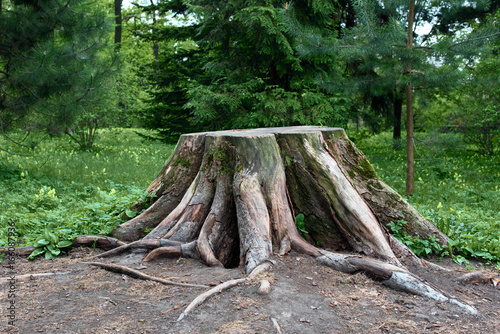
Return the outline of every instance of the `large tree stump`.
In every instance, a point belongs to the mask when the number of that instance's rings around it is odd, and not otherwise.
[[[405,265],[421,266],[420,260],[405,246],[392,237],[384,226],[391,221],[407,220],[407,232],[425,238],[432,235],[446,243],[447,237],[409,205],[402,197],[380,180],[365,157],[348,138],[343,129],[306,126],[302,127],[272,128],[196,133],[182,135],[173,153],[147,190],[154,196],[152,205],[138,216],[115,228],[114,237],[131,243],[104,254],[108,255],[132,248],[155,249],[146,256],[145,261],[158,257],[186,256],[200,258],[206,265],[232,267],[243,265],[248,273],[275,254],[283,255],[291,249],[313,256],[326,265],[345,272],[363,272],[392,286],[440,300],[447,300],[474,312],[473,308],[449,296],[410,273]],[[297,213],[304,213],[308,240],[301,237],[294,222]],[[342,250],[345,253],[334,253],[325,249]],[[145,235],[145,229],[153,229],[149,234]],[[140,210],[140,203],[133,208]]]

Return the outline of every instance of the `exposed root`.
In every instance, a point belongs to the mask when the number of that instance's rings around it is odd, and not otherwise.
[[[446,268],[431,262],[421,259],[420,260],[421,262],[423,267],[428,267],[431,269],[446,272],[451,272],[452,270]]]
[[[96,262],[81,262],[81,263],[90,265],[97,266],[110,271],[127,275],[131,277],[140,279],[145,280],[149,280],[161,283],[161,284],[168,285],[187,287],[205,288],[208,286],[203,285],[184,283],[180,283],[148,275],[141,272],[140,271],[123,266]]]
[[[71,246],[72,247],[86,246],[95,247],[106,249],[112,249],[116,247],[126,245],[126,243],[115,238],[111,237],[96,235],[82,235],[74,239]],[[37,248],[33,246],[23,246],[21,247],[14,247],[14,253],[19,256],[28,256]],[[1,248],[0,253],[5,253],[9,250],[6,248]]]
[[[24,246],[20,247],[11,247],[0,248],[0,253],[4,253],[4,254],[9,252],[14,248],[14,251],[15,255],[20,256],[29,256],[36,248],[33,246]]]
[[[174,258],[182,256],[182,250],[180,246],[165,246],[167,247],[162,247],[155,249],[148,254],[143,260],[144,262],[148,262],[159,258]]]
[[[260,280],[259,283],[260,285],[257,292],[261,295],[265,295],[269,294],[271,290],[271,286],[269,281],[264,279],[262,280]]]
[[[157,239],[151,240],[144,239],[136,241],[126,244],[110,250],[106,252],[96,255],[95,258],[103,258],[120,254],[128,250],[133,249],[155,249],[160,247],[169,246],[179,246],[183,243],[166,239]]]
[[[275,329],[276,329],[276,333],[278,334],[282,334],[284,333],[281,328],[281,327],[275,318],[271,318],[271,320]]]
[[[196,297],[180,315],[177,321],[180,321],[189,313],[195,308],[200,305],[206,300],[213,295],[221,292],[237,285],[241,284],[262,273],[267,270],[270,266],[269,262],[265,262],[256,267],[247,277],[243,278],[230,280],[219,285],[203,293]]]
[[[467,273],[457,278],[457,280],[463,284],[473,284],[477,283],[486,284],[493,284],[495,287],[498,283],[498,278],[491,277],[491,275],[485,275],[485,273],[481,272],[470,272],[472,273]]]
[[[317,258],[319,262],[338,271],[349,273],[353,273],[361,271],[373,279],[380,281],[389,287],[436,300],[440,302],[447,302],[456,305],[466,312],[473,314],[477,314],[477,310],[473,307],[459,300],[413,274],[403,268],[386,263],[375,259],[329,252],[323,251],[323,255]]]
[[[73,247],[82,246],[86,246],[97,247],[105,249],[113,249],[117,247],[126,245],[126,243],[115,238],[111,237],[96,235],[82,235],[74,239],[72,245]]]

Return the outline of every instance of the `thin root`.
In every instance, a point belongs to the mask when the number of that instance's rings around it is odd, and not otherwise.
[[[190,312],[195,308],[200,305],[206,300],[213,295],[245,282],[267,270],[270,266],[269,262],[264,262],[256,267],[248,276],[244,278],[234,279],[220,284],[196,297],[180,315],[177,321],[181,320]]]
[[[124,266],[108,264],[96,262],[82,262],[83,264],[87,264],[100,267],[107,270],[127,275],[131,277],[140,279],[145,280],[149,280],[153,281],[158,282],[165,285],[170,285],[186,287],[192,287],[205,288],[208,286],[204,285],[182,283],[172,282],[172,281],[148,275],[141,272]]]

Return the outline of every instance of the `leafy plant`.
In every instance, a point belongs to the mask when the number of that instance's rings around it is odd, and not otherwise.
[[[303,214],[298,214],[295,218],[296,225],[299,232],[301,236],[305,239],[306,239],[306,234],[308,234],[308,232],[305,228],[305,218]]]
[[[420,257],[425,256],[430,256],[433,254],[435,254],[443,256],[448,254],[446,251],[446,247],[441,245],[438,241],[438,239],[432,236],[427,239],[422,239],[418,236],[413,236],[409,235],[404,231],[403,226],[408,223],[404,220],[400,220],[395,223],[391,221],[388,225],[392,232],[394,237],[395,237],[412,250],[416,255]]]
[[[72,244],[72,242],[67,240],[59,241],[59,238],[52,231],[52,227],[50,224],[45,227],[44,236],[38,239],[34,245],[37,248],[30,254],[29,259],[33,260],[37,255],[45,254],[45,258],[48,259],[55,258],[61,253],[61,249],[70,247]]]

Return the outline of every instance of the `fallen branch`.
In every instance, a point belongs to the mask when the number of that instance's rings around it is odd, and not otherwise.
[[[181,320],[190,312],[195,308],[200,305],[206,300],[213,295],[245,282],[249,280],[267,270],[270,266],[270,262],[264,262],[256,267],[247,277],[243,278],[235,279],[222,283],[211,289],[203,293],[196,297],[180,315],[177,321]]]
[[[158,282],[165,285],[170,285],[186,287],[193,287],[204,288],[208,286],[203,285],[184,283],[179,283],[164,279],[148,275],[141,272],[124,266],[108,264],[96,262],[81,262],[81,263],[90,265],[97,266],[110,271],[119,273],[124,274],[131,277],[140,279],[145,280],[149,280],[153,281]]]

